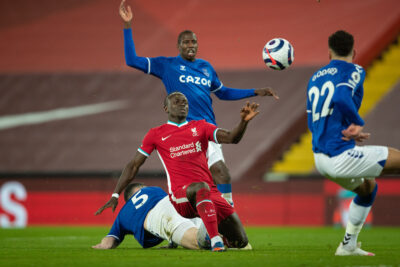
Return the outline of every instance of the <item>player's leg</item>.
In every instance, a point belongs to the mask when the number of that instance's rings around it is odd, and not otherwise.
[[[204,224],[200,217],[196,217],[195,218],[191,218],[190,221],[198,228],[197,235],[197,240],[198,246],[202,249],[210,250],[211,248],[211,242]]]
[[[159,201],[147,215],[145,219],[144,225],[144,229],[156,236],[160,237],[170,242],[170,244],[177,244],[189,249],[199,249],[197,238],[198,227],[190,220],[181,216],[176,210],[170,201],[168,197],[166,197]],[[168,246],[168,248],[176,248],[172,246]]]
[[[210,197],[210,190],[207,184],[202,182],[197,183],[193,183],[188,186],[186,190],[186,194],[188,199],[191,204],[196,210],[203,222],[211,240],[211,246],[213,251],[223,251],[224,249],[223,242],[221,238],[218,234],[218,227],[217,216],[216,212],[215,207]]]
[[[358,235],[360,232],[369,213],[375,198],[378,188],[378,186],[375,179],[366,179],[363,183],[352,191],[356,193],[357,195],[350,204],[349,213],[349,217],[344,238],[336,253],[338,255],[375,255],[372,253],[364,251],[359,248],[357,242]],[[377,173],[381,170],[378,164],[384,167],[381,173],[399,173],[400,167],[400,151],[393,148],[388,148],[387,158],[379,156],[384,153],[377,154],[373,153],[373,157],[379,159],[376,163],[370,162],[371,165],[377,165],[377,172],[368,174],[371,175]],[[384,149],[379,147],[369,147],[377,151],[381,150],[384,151]],[[369,153],[367,149],[367,156],[369,156]]]
[[[188,229],[187,229],[180,240],[180,245],[186,248],[191,249],[199,249],[199,246],[197,241],[197,237],[198,229],[193,227]],[[182,231],[177,230],[180,232]],[[173,237],[175,236],[174,234]]]
[[[331,180],[348,190],[355,192],[357,195],[353,200],[349,209],[349,219],[346,228],[346,232],[343,240],[336,251],[335,255],[374,255],[371,253],[361,250],[357,243],[357,239],[373,203],[378,189],[375,179],[365,179],[362,177],[379,177],[388,158],[388,148],[381,146],[369,146],[359,147],[357,146],[334,157],[329,157],[322,154],[315,154],[315,161],[317,169]]]
[[[189,249],[204,249],[209,250],[211,249],[211,245],[209,236],[202,220],[198,217],[189,219],[182,217],[177,211],[175,211],[171,221],[176,222],[177,226],[176,229],[172,235],[173,242],[182,246]],[[189,223],[185,222],[188,220],[191,222]]]
[[[218,221],[218,227],[220,234],[224,235],[224,240],[228,248],[244,248],[249,249],[250,245],[248,247],[248,239],[246,233],[242,224],[237,214],[234,209],[221,195],[216,189],[212,189],[210,195],[216,209]]]
[[[357,238],[365,221],[373,203],[378,189],[378,186],[375,179],[365,179],[365,181],[359,186],[353,190],[357,195],[350,204],[349,214],[349,218],[343,243],[343,247],[347,247],[351,250],[357,248]],[[361,159],[362,163],[354,170],[366,170],[362,175],[369,177],[379,176],[379,174],[386,173],[399,173],[400,167],[400,151],[393,148],[388,148],[376,146],[364,146],[361,151],[365,158],[365,162]],[[353,172],[355,176],[357,173]]]
[[[365,179],[362,184],[352,191],[356,193],[357,195],[350,204],[348,216],[348,220],[345,233],[344,238],[342,242],[339,246],[335,254],[340,256],[345,255],[361,255],[372,256],[375,254],[362,250],[357,243],[358,236],[370,211],[376,195],[378,187],[376,183],[375,179]]]
[[[399,174],[400,172],[400,150],[394,148],[388,147],[388,157],[385,164],[383,169],[382,174]]]
[[[248,239],[246,233],[242,224],[236,212],[235,212],[223,220],[219,223],[219,232],[226,238],[228,242],[227,246],[229,247],[238,248],[243,248],[247,246],[248,244]]]
[[[225,163],[222,151],[221,145],[210,141],[208,145],[207,155],[208,161],[208,165],[213,178],[214,182],[217,186],[218,190],[222,193],[224,198],[233,206],[231,179],[228,168]]]

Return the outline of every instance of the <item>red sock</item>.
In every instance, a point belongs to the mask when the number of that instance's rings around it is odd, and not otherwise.
[[[210,238],[210,239],[218,235],[218,228],[217,217],[214,205],[212,201],[210,199],[210,191],[206,188],[202,188],[196,192],[196,207],[197,211],[203,222]]]

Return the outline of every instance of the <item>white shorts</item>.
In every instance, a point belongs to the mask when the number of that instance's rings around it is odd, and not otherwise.
[[[388,157],[388,148],[383,146],[355,146],[354,148],[347,150],[336,156],[330,157],[321,153],[314,153],[315,164],[318,171],[329,179],[348,190],[353,190],[363,183],[365,179],[373,179],[381,174],[384,164]]]
[[[209,141],[208,144],[208,148],[206,156],[207,156],[208,162],[208,166],[209,168],[214,164],[217,162],[223,160],[221,161],[225,162],[222,150],[222,145],[211,141]]]
[[[146,217],[145,229],[154,235],[155,235],[166,240],[175,242],[176,244],[181,245],[181,241],[184,234],[187,230],[193,227],[196,227],[193,222],[188,219],[183,217],[179,214],[177,212],[171,203],[168,196],[159,201],[155,207],[151,209]]]

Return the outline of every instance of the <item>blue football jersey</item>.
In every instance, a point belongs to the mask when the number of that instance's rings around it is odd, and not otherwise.
[[[355,140],[345,141],[341,139],[343,136],[341,131],[347,128],[352,123],[363,126],[364,122],[358,113],[363,97],[363,84],[365,77],[365,71],[361,66],[343,61],[339,60],[332,60],[329,64],[323,67],[312,76],[308,84],[307,93],[307,108],[308,126],[312,134],[312,139],[313,151],[316,153],[323,153],[332,156],[338,155],[342,152],[355,146]]]
[[[167,193],[159,187],[144,187],[133,195],[125,204],[120,211],[112,226],[111,230],[107,236],[111,236],[115,238],[120,242],[122,242],[126,234],[130,234],[134,235],[135,239],[140,243],[143,248],[147,248],[155,246],[161,243],[163,239],[152,234],[144,229],[144,220],[150,210],[161,200],[167,196]]]
[[[150,63],[148,72],[153,75],[161,79],[164,84],[168,94],[177,91],[181,92],[187,97],[189,104],[189,112],[187,118],[188,121],[205,119],[206,121],[215,125],[215,116],[212,107],[212,99],[210,95],[213,92],[221,88],[222,84],[212,66],[206,61],[201,59],[197,59],[193,62],[185,60],[180,56],[174,57],[163,57],[149,58]]]
[[[211,93],[215,93],[218,98],[224,100],[237,100],[249,97],[255,96],[255,89],[238,89],[225,87],[219,79],[216,72],[209,62],[201,59],[196,59],[192,61],[185,60],[179,55],[175,57],[156,57],[152,58],[146,57],[140,57],[136,55],[135,46],[132,37],[131,29],[124,29],[124,38],[125,58],[127,65],[139,69],[144,72],[155,76],[162,80],[168,94],[177,91],[181,92],[187,97],[189,105],[189,110],[187,118],[188,121],[205,119],[209,123],[216,125],[215,116],[213,111]]]

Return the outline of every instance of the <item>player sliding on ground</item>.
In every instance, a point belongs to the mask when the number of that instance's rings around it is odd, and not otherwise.
[[[92,247],[98,249],[110,249],[115,248],[124,240],[125,236],[129,234],[133,235],[143,248],[149,248],[160,244],[163,240],[172,241],[176,244],[189,249],[199,249],[199,243],[202,248],[206,248],[210,244],[203,223],[199,228],[190,220],[179,215],[169,200],[168,195],[160,187],[148,187],[141,183],[134,183],[128,185],[124,193],[125,204],[120,211],[108,235],[102,239],[102,242]]]
[[[157,151],[167,173],[169,196],[171,201],[178,213],[187,218],[200,217],[203,222],[211,240],[212,251],[225,251],[224,243],[218,233],[222,234],[226,239],[229,247],[242,248],[246,247],[248,243],[247,235],[239,218],[233,207],[222,197],[213,181],[207,165],[206,153],[209,140],[218,143],[239,143],[246,129],[248,122],[258,114],[258,103],[247,104],[242,108],[240,113],[241,119],[238,125],[230,131],[219,128],[203,120],[188,122],[186,119],[189,107],[187,98],[181,92],[174,92],[165,97],[164,108],[168,116],[168,122],[158,127],[151,129],[146,135],[141,146],[133,159],[126,166],[119,179],[111,199],[95,213],[99,214],[106,208],[112,207],[113,212],[118,204],[118,197],[121,192],[135,177],[140,167],[155,149]]]
[[[369,137],[369,134],[363,132],[364,121],[358,113],[363,97],[363,84],[365,77],[365,70],[360,66],[352,63],[354,55],[354,40],[352,35],[344,31],[337,31],[329,37],[329,50],[331,62],[315,73],[310,79],[307,92],[308,96],[307,101],[308,125],[312,135],[312,142],[316,167],[320,173],[344,188],[357,194],[350,206],[345,236],[336,251],[335,255],[360,255],[373,256],[373,253],[365,251],[360,248],[361,244],[357,242],[358,235],[362,228],[376,196],[378,188],[375,178],[385,173],[400,173],[400,150],[383,146],[357,146],[356,141],[361,142]]]

